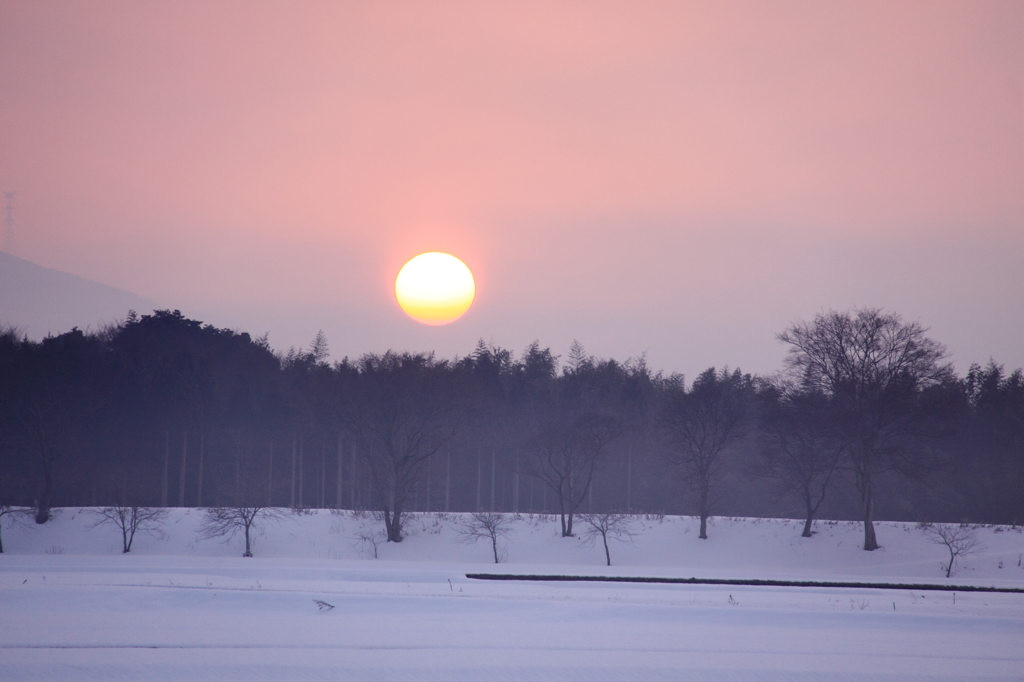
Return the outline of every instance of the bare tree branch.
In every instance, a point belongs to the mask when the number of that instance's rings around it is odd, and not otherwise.
[[[854,474],[864,521],[864,550],[879,548],[873,527],[874,479],[881,473],[893,470],[912,475],[927,467],[930,453],[924,442],[938,431],[932,410],[922,409],[921,397],[923,389],[943,383],[953,376],[951,366],[943,362],[947,352],[943,346],[925,336],[927,329],[916,323],[906,323],[897,315],[868,308],[846,313],[832,312],[816,316],[812,322],[798,322],[777,337],[790,346],[786,362],[791,378],[802,386],[819,391],[828,396],[845,444],[845,461]]]
[[[91,527],[109,524],[113,524],[121,531],[122,539],[123,553],[129,553],[137,531],[159,538],[163,537],[162,525],[167,516],[168,510],[161,508],[119,505],[100,509],[91,512],[98,517]]]
[[[920,524],[919,526],[931,542],[945,546],[949,553],[949,560],[943,566],[946,570],[946,578],[950,577],[957,559],[980,551],[984,547],[977,538],[977,533],[976,529],[966,524]]]
[[[599,536],[602,540],[606,558],[607,566],[611,566],[610,554],[608,542],[609,537],[622,542],[632,542],[635,534],[629,517],[621,514],[613,513],[602,513],[598,514],[583,514],[580,518],[584,521],[585,527],[581,537],[585,545],[591,546]]]
[[[279,521],[289,517],[286,513],[279,509],[259,506],[212,507],[204,510],[205,515],[200,527],[199,538],[204,539],[211,539],[224,536],[226,542],[230,541],[237,533],[243,533],[245,541],[245,551],[242,557],[252,557],[250,536],[252,531],[259,528],[269,521]]]
[[[505,537],[512,530],[512,519],[501,513],[483,512],[477,512],[464,519],[455,526],[458,542],[465,544],[470,544],[482,539],[490,540],[495,564],[500,563],[507,553],[507,548],[499,548],[498,539]]]

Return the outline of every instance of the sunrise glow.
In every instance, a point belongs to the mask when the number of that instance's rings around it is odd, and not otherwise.
[[[429,325],[443,325],[458,320],[469,308],[475,299],[475,281],[469,268],[460,260],[452,255],[436,252],[420,254],[407,262],[399,272],[395,282],[395,293],[397,301],[407,315],[418,322]]]

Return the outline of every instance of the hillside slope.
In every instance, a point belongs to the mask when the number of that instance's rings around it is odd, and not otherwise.
[[[76,327],[84,329],[95,328],[104,323],[124,318],[131,308],[144,314],[156,308],[156,304],[129,292],[36,264],[4,252],[0,252],[0,322],[16,326],[33,339],[40,339],[49,334],[59,334]]]

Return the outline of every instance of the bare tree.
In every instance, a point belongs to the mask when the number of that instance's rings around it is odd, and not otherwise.
[[[539,479],[554,492],[559,506],[562,537],[573,537],[573,517],[585,499],[606,446],[622,433],[621,423],[616,418],[588,412],[574,418],[556,419],[546,424],[527,444],[521,472]]]
[[[811,537],[813,521],[826,496],[827,489],[836,471],[845,446],[838,435],[829,411],[827,397],[817,391],[802,391],[785,385],[773,386],[763,402],[764,406],[761,415],[758,449],[759,461],[749,470],[752,475],[776,480],[783,495],[790,494],[800,497],[805,509],[805,520],[802,537]]]
[[[848,313],[833,312],[818,315],[811,323],[799,322],[778,336],[780,340],[790,345],[786,365],[794,381],[828,396],[845,447],[845,461],[854,474],[864,525],[864,549],[870,551],[879,548],[873,524],[875,478],[885,472],[893,470],[913,476],[927,465],[928,453],[926,441],[938,432],[933,410],[922,409],[921,397],[923,390],[950,380],[953,375],[950,365],[941,363],[947,353],[943,346],[925,336],[926,329],[916,323],[905,323],[898,315],[884,313],[878,309],[861,309]]]
[[[232,506],[209,508],[204,510],[205,515],[200,527],[199,537],[203,539],[211,539],[224,536],[226,542],[230,541],[237,533],[243,533],[245,541],[245,551],[242,557],[252,557],[251,544],[251,532],[258,529],[269,521],[277,521],[287,518],[286,513],[279,509],[260,506]]]
[[[942,564],[946,571],[946,578],[950,578],[956,559],[975,553],[984,547],[977,538],[976,529],[966,524],[929,524],[919,524],[928,539],[936,544],[944,545],[949,552],[949,562]]]
[[[592,545],[599,536],[602,540],[606,558],[607,566],[611,566],[610,554],[608,542],[609,537],[622,542],[632,542],[634,537],[631,520],[628,516],[616,513],[601,513],[597,514],[582,514],[580,518],[584,521],[585,528],[580,537],[588,547]]]
[[[149,507],[118,505],[100,509],[93,512],[98,518],[91,527],[109,524],[114,524],[121,532],[123,553],[129,553],[137,531],[157,537],[162,537],[163,533],[161,527],[168,514],[167,509]]]
[[[722,454],[745,434],[745,424],[752,381],[750,375],[744,375],[737,369],[731,373],[724,369],[720,372],[710,367],[700,375],[687,393],[681,382],[671,391],[663,420],[671,448],[667,456],[669,462],[679,467],[684,483],[695,497],[700,518],[700,539],[707,539],[707,521],[713,502],[712,490],[718,483],[724,464]]]
[[[361,547],[368,551],[372,552],[373,558],[375,559],[379,558],[379,550],[381,545],[388,540],[386,533],[376,528],[364,528],[357,533],[355,538]]]
[[[506,548],[499,549],[498,541],[509,533],[512,528],[512,519],[501,513],[487,512],[475,512],[456,525],[455,529],[458,535],[458,541],[465,544],[474,543],[482,539],[490,540],[495,564],[500,563],[507,553]]]
[[[7,505],[0,505],[0,553],[3,553],[2,532],[3,522],[5,517],[11,520],[14,524],[19,525],[24,521],[33,515],[33,509],[28,507],[13,506]]]
[[[382,356],[368,354],[360,360],[347,414],[360,443],[360,453],[368,465],[369,472],[384,518],[388,542],[402,541],[403,515],[415,493],[416,487],[425,474],[427,462],[454,437],[463,422],[466,410],[453,386],[457,378],[448,362],[435,360],[432,355],[400,354],[389,352]]]

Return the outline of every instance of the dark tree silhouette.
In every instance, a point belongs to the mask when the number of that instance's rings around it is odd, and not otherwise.
[[[391,540],[400,539],[403,514],[414,507],[504,511],[562,506],[566,533],[572,533],[574,514],[619,508],[675,511],[681,499],[662,450],[669,443],[674,458],[714,450],[682,448],[665,427],[674,405],[679,428],[697,398],[678,381],[649,371],[642,360],[597,360],[575,342],[560,369],[557,356],[535,342],[519,356],[482,341],[470,355],[449,362],[406,352],[330,363],[322,334],[306,348],[275,355],[265,337],[254,339],[164,310],[127,319],[91,335],[77,330],[35,342],[0,322],[0,503],[34,506],[41,521],[53,505],[113,506],[127,498],[140,505],[188,504],[230,506],[240,478],[257,477],[263,484],[260,505],[285,504],[292,482],[295,507],[334,504],[383,510]],[[828,493],[836,515],[871,519],[875,500],[895,485],[887,472],[929,473],[927,496],[918,484],[903,489],[901,499],[878,499],[879,513],[918,518],[1018,523],[1024,518],[1024,376],[991,363],[955,380],[919,328],[873,310],[829,315],[786,331],[789,380],[807,399],[784,395],[758,413],[765,425],[758,438],[736,438],[716,456],[676,459],[696,507],[746,514],[769,513],[757,490],[725,485],[759,449],[804,501],[808,519],[818,514],[833,451],[816,428],[833,423],[843,450],[838,466],[857,486],[857,503]],[[830,340],[840,345],[839,359],[822,352]],[[627,436],[602,446],[602,430]],[[937,453],[948,466],[928,468]]]
[[[805,520],[802,537],[811,537],[814,518],[825,498],[828,487],[839,465],[845,446],[837,430],[827,397],[818,391],[804,391],[785,385],[772,387],[763,393],[758,450],[759,459],[750,472],[757,476],[772,479],[778,483],[781,493],[795,495],[802,501],[805,511]]]
[[[611,566],[610,552],[608,542],[609,538],[624,542],[632,542],[634,534],[630,517],[621,514],[610,512],[593,514],[583,514],[580,518],[584,521],[585,529],[581,535],[585,543],[589,545],[594,543],[599,536],[601,538],[606,558],[606,565]]]
[[[945,578],[950,577],[957,559],[981,550],[983,546],[977,538],[977,533],[974,528],[966,524],[943,524],[920,524],[922,529],[929,540],[933,543],[943,545],[949,553],[949,559],[944,566],[946,571]]]
[[[447,361],[436,360],[432,355],[401,354],[389,352],[383,355],[365,355],[357,364],[358,373],[351,376],[347,417],[360,442],[360,453],[366,463],[384,519],[388,542],[401,542],[403,535],[403,516],[425,471],[427,462],[453,438],[464,421],[466,408],[457,389],[457,377]]]
[[[563,538],[573,536],[574,515],[585,499],[606,446],[621,433],[620,423],[612,417],[589,413],[580,415],[567,422],[559,420],[549,423],[526,444],[522,473],[539,478],[554,494],[558,504]]]
[[[251,546],[251,532],[269,521],[274,521],[287,518],[286,514],[281,509],[258,506],[240,505],[236,506],[208,508],[204,511],[205,515],[200,527],[199,536],[203,539],[210,539],[224,536],[226,542],[239,533],[244,534],[245,546],[243,557],[253,557]]]
[[[458,541],[467,544],[473,543],[483,539],[489,541],[492,547],[493,557],[496,564],[501,562],[504,552],[499,550],[499,539],[504,537],[512,530],[512,519],[504,514],[491,512],[474,512],[455,526]]]
[[[119,505],[99,509],[93,512],[98,517],[92,527],[111,524],[118,528],[122,535],[122,541],[123,553],[129,553],[136,533],[141,532],[156,536],[162,536],[162,525],[167,516],[168,510],[162,508]]]
[[[42,468],[42,483],[36,503],[35,522],[41,524],[49,520],[59,463],[86,417],[99,409],[107,397],[102,341],[95,335],[90,336],[76,328],[57,337],[48,337],[38,344],[23,342],[21,356],[23,364],[19,373],[20,383],[16,390],[21,399],[18,406],[21,432]]]
[[[894,470],[913,476],[929,464],[926,441],[938,433],[935,409],[925,409],[922,393],[930,387],[954,380],[950,366],[943,363],[946,348],[925,336],[927,330],[916,323],[905,323],[898,315],[885,313],[878,309],[860,309],[852,312],[820,314],[811,322],[798,322],[780,335],[778,339],[790,345],[786,363],[793,380],[828,396],[845,446],[846,463],[853,472],[864,524],[864,550],[879,548],[873,524],[876,477],[885,472]]]
[[[535,378],[535,385],[547,388],[543,392],[537,391],[530,409],[535,432],[523,444],[520,471],[538,479],[553,493],[558,505],[563,538],[574,536],[573,519],[587,497],[608,446],[624,432],[623,422],[615,413],[621,413],[620,395],[615,391],[620,387],[616,382],[622,375],[621,366],[613,361],[601,362],[586,354],[581,344],[574,342],[570,353],[569,360],[557,382]],[[537,354],[536,347],[530,347],[528,356]]]
[[[752,378],[736,369],[731,373],[724,369],[720,372],[710,368],[702,373],[687,392],[681,381],[670,390],[662,422],[667,434],[670,447],[667,457],[670,463],[679,468],[685,484],[695,498],[700,519],[700,539],[707,539],[707,522],[714,500],[713,493],[725,465],[723,454],[745,434],[745,425],[752,388]]]
[[[1007,374],[1002,366],[991,360],[985,368],[972,364],[963,382],[968,408],[962,419],[963,425],[955,446],[953,474],[957,489],[962,491],[967,503],[965,511],[970,519],[984,519],[991,523],[1019,524],[1024,521],[1024,438],[1024,373],[1019,369]]]

